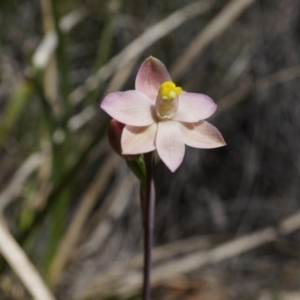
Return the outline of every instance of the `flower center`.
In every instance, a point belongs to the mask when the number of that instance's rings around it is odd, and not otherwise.
[[[179,96],[182,92],[182,88],[181,87],[177,87],[174,83],[170,81],[165,81],[167,82],[162,83],[159,89],[158,95],[157,96],[155,108],[156,108],[156,112],[159,118],[164,119],[169,119],[174,115],[178,108],[178,104]]]

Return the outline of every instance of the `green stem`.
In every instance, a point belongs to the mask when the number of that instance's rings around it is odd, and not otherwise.
[[[59,26],[60,15],[59,12],[59,4],[62,3],[58,0],[52,0],[52,6],[55,28],[55,30],[58,38],[58,42],[57,51],[56,51],[59,69],[61,78],[62,88],[62,93],[64,104],[65,112],[64,119],[67,119],[71,112],[71,106],[68,100],[68,97],[71,91],[71,86],[69,78],[70,70],[70,62],[66,51],[65,38]]]

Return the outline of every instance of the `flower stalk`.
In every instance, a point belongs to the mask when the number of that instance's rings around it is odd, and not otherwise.
[[[152,177],[153,169],[153,152],[144,154],[145,168],[146,172],[144,181],[141,181],[140,191],[140,195],[142,215],[144,231],[144,261],[143,284],[143,300],[150,300],[151,292],[151,274],[152,256],[153,234],[155,215],[155,189]]]
[[[140,196],[142,220],[144,232],[144,261],[143,284],[143,288],[142,292],[143,296],[142,300],[150,300],[151,290],[151,279],[150,281],[151,273],[152,252],[153,238],[153,234],[155,215],[155,189],[153,179],[154,156],[152,151],[138,155],[123,155],[121,145],[121,136],[125,125],[113,119],[109,124],[108,135],[110,144],[117,154],[126,160],[127,165],[139,180],[140,182]]]

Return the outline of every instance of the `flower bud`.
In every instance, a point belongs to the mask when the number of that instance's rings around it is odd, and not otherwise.
[[[125,126],[126,125],[114,119],[112,119],[109,124],[108,129],[108,136],[109,142],[114,151],[123,158],[126,159],[134,159],[138,157],[140,156],[138,155],[123,155],[122,153],[121,138],[123,130]]]
[[[108,138],[111,146],[117,154],[122,156],[121,139],[122,132],[124,127],[125,127],[125,124],[121,123],[114,119],[112,119],[109,124],[108,129]]]

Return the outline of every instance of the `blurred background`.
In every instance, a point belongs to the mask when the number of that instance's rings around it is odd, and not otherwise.
[[[143,235],[139,201],[139,184],[122,159],[114,154],[107,141],[108,116],[98,108],[104,96],[112,91],[133,89],[135,76],[142,61],[151,55],[163,61],[177,84],[187,91],[205,93],[216,101],[218,109],[209,121],[221,131],[227,143],[226,147],[210,150],[187,148],[184,162],[174,174],[158,161],[155,168],[156,212],[153,281],[153,299],[225,300],[229,299],[288,300],[300,299],[300,187],[299,183],[300,161],[300,0],[294,0],[109,0],[0,0],[0,253],[0,300],[31,299],[45,300],[140,299]],[[46,296],[38,296],[37,278],[43,290],[41,278],[50,287]]]

